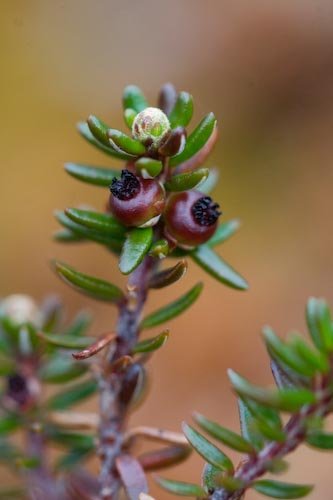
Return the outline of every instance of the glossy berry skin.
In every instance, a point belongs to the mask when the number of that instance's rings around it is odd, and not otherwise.
[[[130,227],[144,227],[151,226],[157,223],[165,205],[165,193],[164,189],[159,182],[153,179],[144,179],[135,175],[128,170],[123,170],[120,179],[114,179],[110,187],[111,194],[109,200],[109,208],[112,214],[124,225]]]
[[[198,191],[192,190],[174,194],[170,196],[167,202],[164,214],[165,222],[165,234],[168,239],[179,247],[185,249],[191,249],[199,245],[204,243],[212,237],[218,225],[218,218],[221,214],[219,207],[211,198]]]

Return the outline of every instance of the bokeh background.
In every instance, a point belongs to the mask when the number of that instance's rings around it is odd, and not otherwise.
[[[333,151],[333,3],[329,0],[171,0],[167,2],[116,0],[1,0],[0,27],[1,78],[0,107],[1,126],[0,157],[1,296],[15,292],[31,293],[38,301],[50,290],[63,296],[69,314],[83,307],[94,311],[93,334],[111,328],[115,321],[115,311],[77,295],[57,280],[50,269],[49,260],[56,256],[84,271],[122,283],[115,261],[95,245],[64,247],[52,242],[51,234],[58,227],[52,216],[53,209],[85,203],[102,208],[108,192],[78,183],[64,174],[62,164],[67,160],[112,166],[116,164],[81,141],[75,130],[75,123],[93,112],[115,127],[123,127],[120,100],[124,84],[135,83],[142,87],[153,104],[160,85],[169,80],[192,93],[196,101],[195,121],[212,109],[218,117],[221,137],[208,164],[221,168],[221,182],[215,194],[224,211],[225,220],[237,216],[244,222],[240,233],[219,250],[225,258],[248,278],[251,288],[246,294],[221,287],[192,264],[185,280],[170,289],[151,293],[148,310],[158,307],[202,278],[206,286],[200,301],[182,317],[171,323],[172,337],[151,363],[152,382],[151,394],[145,405],[133,415],[132,424],[148,424],[177,430],[194,408],[234,429],[238,429],[236,405],[225,372],[230,366],[257,382],[272,383],[260,333],[261,326],[268,322],[283,335],[289,329],[305,330],[303,310],[306,299],[311,294],[324,296],[333,303],[332,169]],[[332,455],[301,448],[291,458],[290,480],[316,483],[311,500],[332,499]],[[203,462],[194,455],[187,463],[167,472],[165,476],[198,482]],[[152,494],[159,500],[171,498],[152,485]],[[254,500],[260,496],[250,492],[246,498]]]

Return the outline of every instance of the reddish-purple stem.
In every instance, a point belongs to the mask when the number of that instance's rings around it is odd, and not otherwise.
[[[142,310],[146,300],[148,283],[155,265],[155,260],[148,255],[137,269],[130,275],[128,286],[129,291],[128,298],[120,305],[117,329],[117,343],[111,346],[108,358],[100,384],[100,442],[99,453],[102,464],[100,476],[100,498],[104,500],[117,500],[121,485],[118,473],[116,469],[116,460],[123,452],[123,435],[128,409],[119,398],[124,380],[124,373],[110,370],[111,366],[120,358],[130,354],[132,349],[137,342],[139,334],[139,326]]]

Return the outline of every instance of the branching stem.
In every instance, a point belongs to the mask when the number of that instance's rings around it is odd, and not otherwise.
[[[236,491],[232,492],[221,489],[215,490],[210,497],[211,500],[241,500],[245,493],[252,483],[266,473],[268,465],[274,460],[281,459],[294,450],[303,442],[306,436],[307,424],[308,417],[315,416],[323,417],[329,413],[332,403],[333,396],[330,391],[323,389],[318,394],[318,398],[315,404],[306,406],[290,418],[285,427],[285,433],[286,437],[283,443],[274,441],[267,443],[265,447],[257,454],[244,461],[237,470],[234,477],[242,481],[245,486]]]

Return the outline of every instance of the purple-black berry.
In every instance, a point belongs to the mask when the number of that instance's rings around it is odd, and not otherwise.
[[[213,201],[209,196],[204,196],[201,192],[193,190],[179,193],[171,195],[167,202],[165,212],[165,231],[166,237],[179,247],[186,249],[190,249],[204,243],[212,237],[217,227],[218,219],[221,214],[218,204]]]

